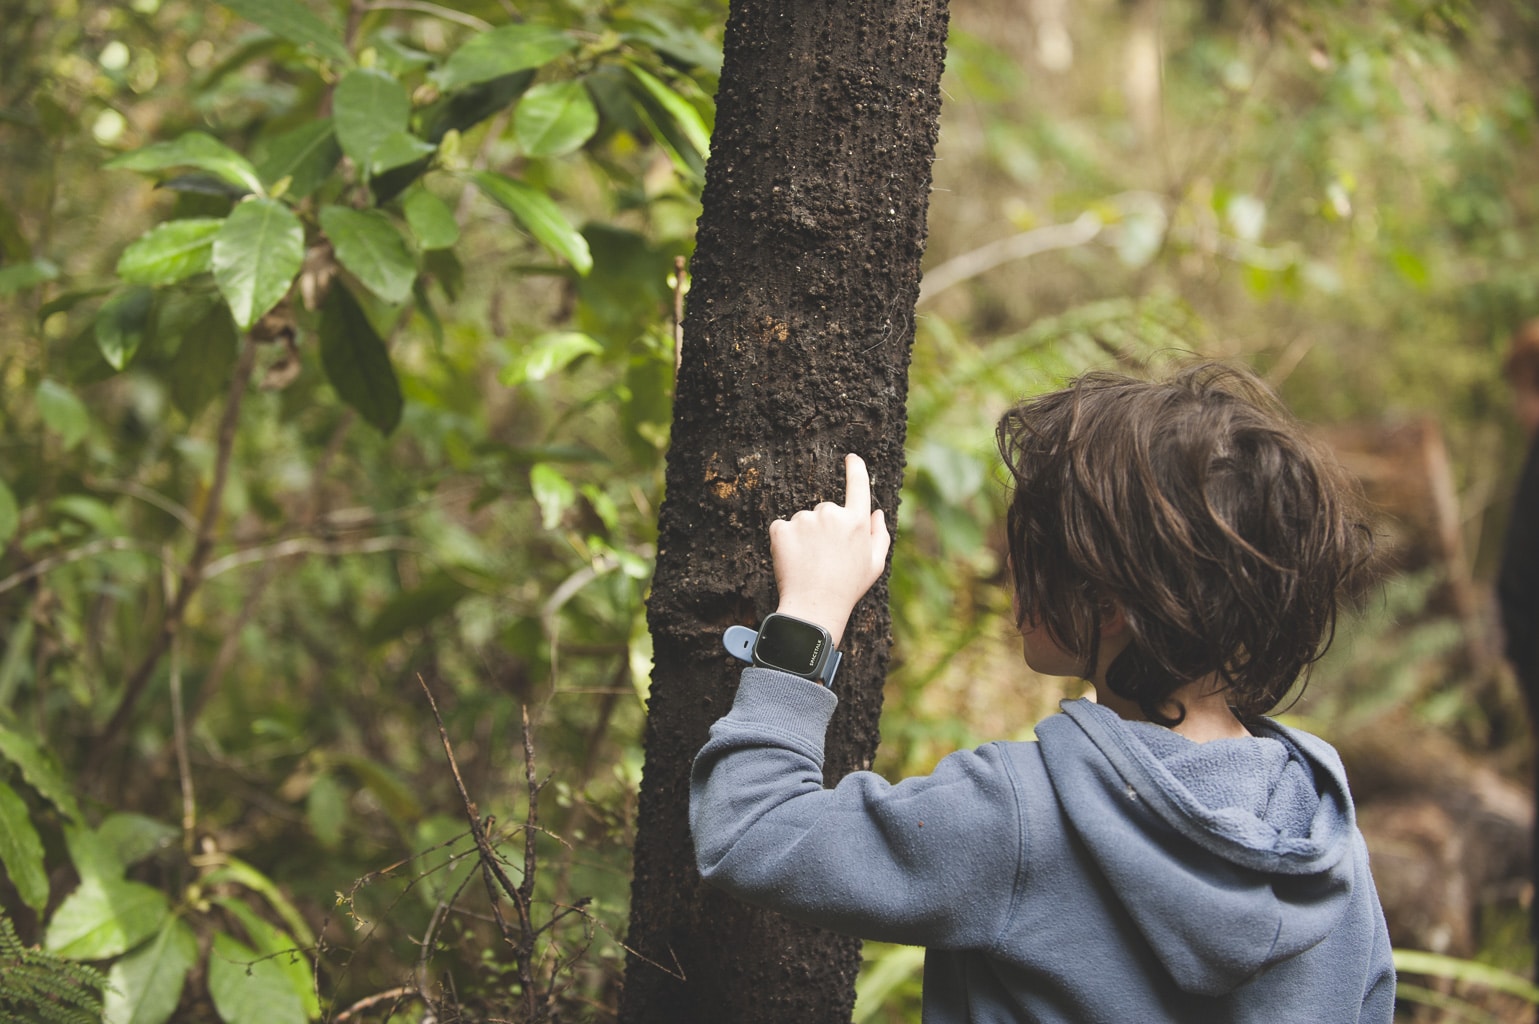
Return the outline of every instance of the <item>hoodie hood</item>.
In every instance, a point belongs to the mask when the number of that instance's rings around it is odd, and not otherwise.
[[[1115,712],[1086,700],[1063,702],[1063,714],[1039,723],[1037,734],[1045,767],[1073,829],[1153,951],[1182,990],[1203,995],[1224,995],[1262,970],[1309,949],[1330,934],[1350,904],[1355,821],[1343,767],[1333,748],[1316,738],[1267,721],[1254,729],[1255,737],[1197,744],[1159,725],[1122,720]]]

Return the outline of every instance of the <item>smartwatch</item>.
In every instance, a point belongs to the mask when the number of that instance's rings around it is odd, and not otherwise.
[[[730,626],[723,635],[723,644],[733,656],[758,666],[772,668],[809,679],[831,687],[841,659],[840,653],[835,650],[829,632],[820,625],[780,613],[773,613],[765,619],[757,632],[745,626]]]

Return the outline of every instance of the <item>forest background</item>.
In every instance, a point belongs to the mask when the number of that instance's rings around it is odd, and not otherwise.
[[[726,4],[688,0],[299,4],[291,0],[0,0],[0,1008],[23,1019],[244,1021],[613,1018],[621,972],[650,651],[644,619],[690,251],[709,139]],[[920,773],[953,748],[1029,732],[1074,686],[1029,677],[1015,653],[995,531],[1001,491],[989,432],[1003,406],[1086,367],[1155,365],[1191,351],[1252,365],[1335,444],[1383,506],[1388,576],[1288,714],[1340,744],[1352,771],[1400,957],[1405,1019],[1531,1020],[1526,909],[1530,744],[1521,699],[1498,657],[1487,593],[1521,446],[1499,370],[1507,335],[1539,306],[1535,237],[1539,18],[1522,3],[955,0],[909,404],[909,443],[891,590],[895,643],[878,770]],[[856,1019],[916,1019],[918,951],[869,945]],[[489,813],[507,890],[488,898],[465,812]]]

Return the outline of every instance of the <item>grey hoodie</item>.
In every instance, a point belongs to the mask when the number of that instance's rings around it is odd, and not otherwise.
[[[890,784],[871,772],[856,772],[825,790],[822,777],[823,736],[837,699],[825,688],[769,669],[745,669],[732,712],[715,724],[694,765],[690,820],[702,877],[737,896],[806,922],[866,938],[926,946],[924,1022],[1011,1022],[1387,1024],[1393,1017],[1394,979],[1387,934],[1339,758],[1323,740],[1270,722],[1257,727],[1255,738],[1196,744],[1160,726],[1129,722],[1090,702],[1074,701],[1037,727],[1037,742],[991,744],[950,755],[928,776]]]

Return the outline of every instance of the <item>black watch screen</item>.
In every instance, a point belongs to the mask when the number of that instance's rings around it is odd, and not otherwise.
[[[753,653],[754,663],[809,678],[817,678],[831,646],[831,636],[819,626],[789,616],[774,614],[765,619],[760,629]]]

